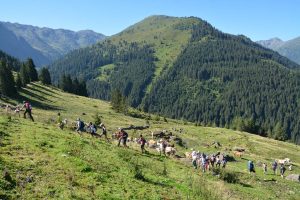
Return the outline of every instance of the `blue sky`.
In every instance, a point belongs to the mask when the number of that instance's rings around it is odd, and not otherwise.
[[[243,34],[254,40],[268,39],[274,37],[278,37],[284,40],[291,39],[300,36],[300,1],[296,0],[105,0],[7,0],[0,0],[1,9],[0,14],[0,21],[6,21],[52,28],[62,28],[76,30],[90,29],[108,35],[112,35],[117,33],[129,26],[151,15],[166,15],[182,17],[187,16],[194,16],[199,17],[207,21],[217,28],[224,32],[235,34]]]

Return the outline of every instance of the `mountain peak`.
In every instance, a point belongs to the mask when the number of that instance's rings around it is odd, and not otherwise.
[[[70,30],[62,29],[53,29],[45,27],[41,27],[29,25],[25,25],[17,23],[5,22],[0,22],[0,30],[1,36],[0,41],[0,49],[22,60],[23,60],[29,57],[33,58],[33,59],[37,66],[45,65],[50,63],[50,62],[59,58],[67,53],[72,50],[92,45],[99,41],[104,39],[105,37],[103,34],[97,33],[91,30],[83,30],[75,32]]]

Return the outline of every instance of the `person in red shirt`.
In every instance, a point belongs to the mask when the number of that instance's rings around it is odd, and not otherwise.
[[[23,106],[21,110],[24,108],[25,108],[24,117],[25,119],[26,117],[27,112],[29,116],[32,121],[34,121],[34,120],[32,116],[32,108],[29,102],[27,101],[23,101]]]

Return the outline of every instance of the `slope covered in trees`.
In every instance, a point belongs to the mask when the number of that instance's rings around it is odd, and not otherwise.
[[[194,27],[193,35],[189,46],[185,49],[169,72],[159,80],[147,98],[144,107],[146,111],[158,113],[175,118],[181,118],[207,125],[214,125],[224,127],[229,127],[240,126],[235,123],[244,123],[243,128],[250,132],[271,136],[278,139],[290,139],[298,144],[300,143],[299,110],[299,104],[300,75],[297,71],[293,71],[288,68],[298,68],[299,66],[275,53],[266,49],[264,49],[242,36],[234,36],[222,33],[216,30],[208,24],[203,23],[198,26]],[[282,128],[283,132],[276,131],[275,126]]]
[[[194,17],[186,18],[175,18],[163,16],[154,16],[146,19],[125,30],[117,35],[91,47],[74,51],[49,67],[54,82],[58,82],[60,76],[67,74],[87,81],[88,94],[93,97],[110,100],[112,91],[119,89],[127,98],[129,105],[151,112],[174,118],[182,118],[201,124],[235,128],[263,135],[267,135],[282,140],[288,139],[300,144],[298,121],[298,98],[299,80],[298,65],[284,57],[253,42],[244,36],[236,36],[222,33],[203,20]]]
[[[0,50],[0,60],[6,63],[6,65],[13,69],[13,70],[17,71],[19,70],[21,66],[21,62],[17,59],[11,56]]]

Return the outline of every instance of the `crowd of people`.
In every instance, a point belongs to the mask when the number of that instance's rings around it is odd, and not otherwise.
[[[198,151],[192,151],[191,155],[192,159],[192,164],[195,169],[200,168],[202,169],[202,172],[208,171],[212,168],[216,167],[220,168],[222,165],[222,168],[225,168],[227,163],[226,156],[223,154],[217,154],[219,155],[214,154],[210,155],[206,155],[205,153],[201,153]]]
[[[198,151],[193,150],[191,154],[192,166],[196,169],[201,168],[203,173],[210,170],[210,169],[215,167],[220,168],[225,168],[227,163],[226,155],[222,154],[215,154],[207,155]],[[83,120],[77,117],[76,124],[76,132],[80,134],[81,136],[83,132],[90,133],[92,137],[102,138],[103,135],[107,142],[111,142],[110,141],[107,135],[107,131],[106,127],[102,122],[98,125],[92,122],[85,124]],[[23,101],[23,105],[21,106],[12,107],[6,104],[6,111],[13,111],[20,116],[20,111],[25,110],[22,117],[26,118],[27,114],[31,120],[34,121],[32,114],[32,108],[31,104],[27,101]],[[122,128],[118,128],[118,131],[112,135],[118,141],[117,146],[124,145],[122,146],[128,148],[127,144],[128,138],[128,133]],[[278,168],[283,179],[286,169],[284,163],[279,164],[276,160],[270,164],[274,175],[277,175]],[[142,153],[147,153],[145,146],[147,142],[144,136],[140,135],[136,142],[140,144],[140,148]],[[61,115],[59,112],[57,115],[57,124],[60,129],[64,129],[64,127],[67,123],[66,119],[63,120]],[[249,160],[247,163],[247,169],[249,174],[256,173],[255,167],[253,161]],[[167,142],[164,140],[162,138],[159,144],[160,153],[166,154]],[[268,168],[267,163],[263,162],[262,165],[263,174],[267,175],[267,170]],[[97,132],[98,128],[102,130],[100,135]],[[292,165],[288,167],[291,172],[292,169]]]

